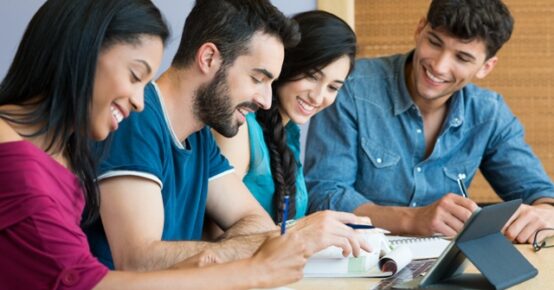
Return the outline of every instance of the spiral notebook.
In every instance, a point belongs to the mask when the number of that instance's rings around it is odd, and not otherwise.
[[[405,245],[409,247],[412,253],[414,260],[427,259],[434,258],[438,258],[447,247],[449,245],[450,241],[438,236],[426,237],[415,237],[393,236],[387,236],[389,243],[394,246]]]

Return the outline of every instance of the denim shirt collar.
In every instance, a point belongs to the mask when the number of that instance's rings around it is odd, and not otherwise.
[[[408,53],[402,56],[396,63],[395,74],[397,74],[396,81],[398,82],[395,87],[398,91],[392,93],[393,99],[393,107],[394,115],[396,116],[403,113],[415,105],[410,95],[407,85],[405,77],[405,73],[406,63],[412,60],[413,50]]]
[[[449,111],[447,119],[446,124],[451,127],[458,127],[462,125],[464,121],[465,112],[464,101],[464,89],[454,92],[449,101]]]
[[[397,83],[398,92],[392,94],[393,98],[393,105],[394,115],[396,116],[405,112],[409,109],[416,105],[413,100],[408,90],[405,75],[405,70],[407,62],[412,60],[414,49],[401,57],[397,63],[396,72],[398,85]],[[462,90],[454,92],[449,101],[449,110],[446,124],[450,127],[457,127],[461,126],[464,120],[464,98],[463,87]]]

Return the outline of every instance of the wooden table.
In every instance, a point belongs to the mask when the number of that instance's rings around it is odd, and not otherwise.
[[[517,245],[518,250],[522,253],[533,266],[539,270],[538,275],[531,279],[515,286],[509,289],[554,289],[554,248],[543,249],[538,252],[534,252],[531,245]],[[315,290],[338,289],[361,290],[368,290],[379,283],[380,279],[370,278],[305,278],[298,282],[285,287],[297,290]],[[471,265],[465,271],[469,273],[474,273],[478,271]]]

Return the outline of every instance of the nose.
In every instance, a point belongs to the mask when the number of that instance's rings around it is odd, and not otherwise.
[[[143,111],[144,107],[144,88],[135,93],[135,95],[130,97],[129,100],[133,111],[139,112]]]
[[[267,110],[271,107],[272,101],[272,91],[271,84],[267,85],[264,90],[258,95],[257,96],[254,101],[259,107],[265,110]]]
[[[308,97],[310,101],[312,104],[313,105],[319,106],[323,101],[324,97],[324,91],[323,84],[319,84],[317,85],[309,91],[309,93]]]
[[[441,53],[438,57],[436,61],[434,62],[433,67],[434,73],[442,75],[447,74],[447,73],[449,69],[450,57],[448,53]]]

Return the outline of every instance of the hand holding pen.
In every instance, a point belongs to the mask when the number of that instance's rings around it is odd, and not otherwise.
[[[312,254],[331,246],[335,246],[341,248],[344,256],[352,255],[358,256],[362,250],[371,251],[371,247],[365,238],[364,234],[353,228],[372,228],[370,219],[366,217],[360,217],[350,213],[326,210],[314,213],[307,216],[296,221],[295,225],[289,229],[289,232],[299,233],[304,241],[307,249]]]

